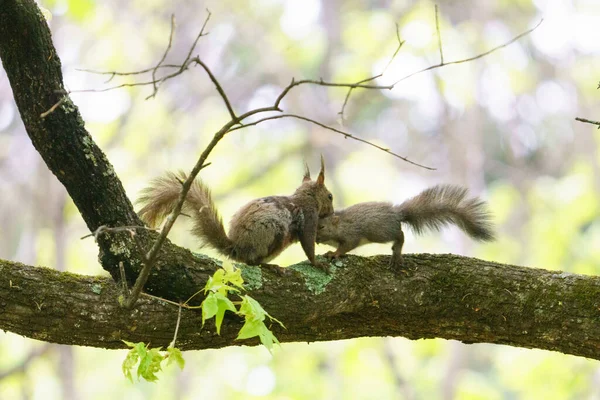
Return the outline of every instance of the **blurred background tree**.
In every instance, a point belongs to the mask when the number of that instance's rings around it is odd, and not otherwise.
[[[355,91],[341,120],[345,89],[301,86],[286,99],[286,109],[344,129],[438,170],[428,171],[299,120],[278,120],[230,134],[211,156],[212,165],[201,174],[214,190],[226,222],[243,202],[268,194],[293,192],[301,173],[303,158],[314,164],[323,153],[330,173],[328,179],[338,208],[369,199],[399,202],[436,183],[458,183],[487,198],[499,229],[498,242],[477,246],[454,229],[416,239],[408,234],[405,252],[461,253],[495,261],[588,274],[599,274],[600,246],[599,200],[598,133],[593,126],[574,121],[575,116],[594,118],[599,106],[594,69],[600,59],[599,41],[600,5],[593,1],[485,1],[475,6],[453,1],[438,2],[445,60],[471,57],[510,39],[545,18],[545,22],[528,37],[482,59],[421,74],[398,84],[392,91]],[[0,398],[89,399],[119,398],[178,399],[190,398],[269,399],[325,398],[356,399],[409,398],[479,399],[508,398],[600,398],[600,370],[596,362],[556,353],[481,344],[468,346],[453,341],[373,338],[311,344],[284,344],[272,358],[264,348],[235,347],[186,353],[187,366],[183,372],[168,369],[157,384],[131,384],[123,378],[119,367],[125,352],[44,344],[8,333],[0,333]],[[209,9],[212,13],[208,36],[201,39],[197,50],[218,77],[238,111],[269,104],[292,77],[354,82],[382,71],[396,47],[395,23],[405,44],[378,84],[384,85],[439,61],[433,2],[379,1],[264,0],[250,4],[231,1],[125,1],[60,0],[39,2],[53,15],[49,22],[69,90],[104,88],[107,77],[77,70],[132,71],[152,67],[163,52],[170,30],[170,14],[177,16],[176,39],[166,63],[184,58]],[[132,199],[150,178],[168,169],[189,169],[215,130],[229,117],[210,81],[197,68],[165,83],[156,97],[147,100],[151,87],[71,94],[95,140],[106,153]],[[78,238],[88,233],[77,209],[31,145],[18,114],[6,76],[0,70],[0,190],[5,194],[0,212],[0,257],[36,265],[48,265],[83,274],[107,274],[96,262],[97,246]],[[169,237],[178,244],[197,249],[182,220]],[[273,262],[286,265],[305,259],[300,246],[293,246]],[[359,254],[389,254],[389,245],[370,245],[360,249]]]

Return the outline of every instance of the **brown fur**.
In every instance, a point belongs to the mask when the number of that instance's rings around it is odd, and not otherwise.
[[[324,184],[324,164],[321,158],[321,171],[316,181],[312,181],[307,167],[302,183],[292,195],[266,197],[253,200],[237,211],[231,220],[228,236],[225,232],[221,218],[212,199],[210,191],[202,181],[196,180],[189,191],[184,204],[184,212],[191,214],[194,224],[192,231],[202,242],[214,248],[222,254],[237,261],[252,265],[267,263],[294,242],[300,241],[308,258],[313,265],[325,268],[315,260],[314,250],[318,218],[333,214],[332,196]],[[156,226],[173,210],[178,200],[185,174],[176,175],[169,172],[165,177],[158,178],[151,182],[150,186],[143,190],[138,202],[144,204],[139,213],[140,217],[151,226]]]
[[[327,256],[336,258],[363,244],[374,242],[379,243],[394,242],[392,264],[401,263],[401,253],[404,240],[404,235],[401,228],[402,223],[409,225],[416,234],[421,234],[426,230],[439,230],[446,225],[454,224],[474,239],[484,241],[490,241],[494,239],[489,213],[485,210],[485,203],[476,198],[466,199],[467,189],[451,185],[439,185],[428,189],[399,205],[383,202],[372,202],[360,203],[342,210],[336,211],[333,215],[320,220],[317,235],[317,243],[324,243],[337,247],[336,251],[327,253]]]

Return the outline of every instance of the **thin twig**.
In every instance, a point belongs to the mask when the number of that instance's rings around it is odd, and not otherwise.
[[[209,9],[206,9],[207,15],[207,16],[202,26],[200,31],[192,45],[184,61],[184,64],[191,59],[192,54],[194,51],[200,38],[203,36],[207,35],[207,33],[205,33],[205,29],[212,15]]]
[[[152,94],[145,99],[153,97],[157,94],[158,90],[158,82],[156,79],[156,73],[157,71],[165,60],[171,48],[175,29],[175,16],[173,13],[171,16],[171,23],[169,39],[167,47],[162,57],[156,66],[153,68],[152,73],[153,89],[154,89]]]
[[[237,119],[237,117],[229,100],[223,89],[218,81],[211,71],[204,62],[202,62],[198,56],[191,60],[193,60],[204,69],[215,86],[218,92],[222,98],[226,106],[230,116],[232,120]]]
[[[156,296],[146,293],[141,293],[141,295],[146,297],[173,305],[179,307],[180,305],[180,303],[160,297]],[[181,305],[185,308],[187,308],[185,304],[183,305]]]
[[[116,76],[138,75],[143,73],[152,72],[152,79],[148,81],[131,83],[125,83],[101,89],[89,89],[73,90],[68,93],[104,92],[129,87],[145,86],[152,85],[154,89],[152,93],[146,99],[150,98],[155,96],[158,90],[158,85],[181,74],[188,69],[192,61],[191,56],[195,49],[199,40],[202,36],[206,36],[205,29],[212,14],[207,9],[207,16],[186,57],[182,63],[177,65],[171,64],[162,65],[172,45],[172,41],[174,29],[174,15],[172,18],[171,33],[168,46],[160,61],[156,66],[139,71],[131,72],[123,72],[109,71],[105,72],[94,70],[79,69],[82,71],[98,74],[111,75],[107,82],[109,82]],[[175,68],[176,71],[156,79],[156,71],[164,68]]]
[[[598,129],[600,129],[600,122],[587,119],[578,117],[576,117],[575,120],[586,123],[593,124],[598,126]]]
[[[415,75],[431,70],[450,65],[463,63],[472,61],[486,56],[515,42],[516,41],[529,34],[539,27],[543,21],[543,18],[534,27],[516,36],[510,40],[504,43],[476,56],[460,60],[442,63],[430,66],[421,70],[412,73],[398,80],[391,85],[393,87],[399,83]]]
[[[61,97],[59,101],[54,104],[51,108],[44,112],[40,114],[40,118],[44,119],[45,118],[52,113],[61,105],[67,100],[68,100],[68,94],[66,94],[62,97]]]
[[[84,72],[93,74],[104,75],[112,75],[105,83],[109,82],[116,76],[125,76],[138,75],[146,73],[153,71],[153,70],[158,67],[154,67],[150,67],[142,70],[128,72],[108,71],[102,71],[90,69],[76,68],[75,70],[80,72]],[[181,64],[162,64],[157,68],[161,69],[168,68],[177,68],[177,69],[181,68]]]
[[[438,6],[436,3],[435,8],[435,21],[436,29],[438,40],[438,45],[440,56],[440,63],[444,65],[444,59],[443,54],[442,43],[441,34],[439,26]]]
[[[393,89],[393,85],[366,85],[362,83],[371,80],[375,78],[370,78],[360,82],[352,83],[341,83],[327,82],[322,80],[312,80],[306,79],[298,81],[292,80],[290,84],[282,91],[276,100],[275,105],[277,111],[279,110],[279,106],[284,97],[285,97],[292,88],[305,84],[312,84],[329,87],[333,87],[350,88],[354,89],[358,88],[369,89],[374,89],[381,90],[385,89],[389,90]]]
[[[326,129],[340,134],[347,138],[348,138],[367,144],[414,165],[430,170],[435,170],[435,168],[429,167],[412,161],[407,158],[393,152],[388,148],[383,147],[376,144],[360,138],[348,133],[324,124],[312,119],[298,115],[292,114],[281,114],[263,118],[256,121],[232,128],[230,131],[233,131],[251,126],[256,125],[265,121],[286,118],[293,118],[303,120],[319,126]]]
[[[401,40],[400,36],[399,27],[396,22],[396,36],[398,44],[393,54],[388,62],[382,71],[382,72],[376,75],[358,82],[356,84],[362,84],[382,77],[394,60],[405,42]],[[347,105],[352,92],[356,88],[352,87],[349,88],[344,100],[342,107],[338,115],[340,115],[343,124],[345,109]]]
[[[128,286],[126,278],[126,275],[123,262],[121,261],[119,261],[119,266],[121,281],[123,292],[126,297],[129,293]]]
[[[177,320],[175,330],[173,339],[170,345],[168,346],[174,348],[175,346],[179,328],[181,319],[181,315],[182,305],[181,303],[179,304]]]
[[[152,231],[157,231],[157,229],[151,228],[144,226],[127,226],[109,227],[105,225],[101,225],[103,226],[98,227],[95,231],[91,233],[81,237],[80,241],[89,237],[93,237],[97,238],[101,234],[106,233],[110,233],[127,231],[131,231],[139,229],[147,230]]]
[[[225,131],[217,140],[217,134],[207,148],[202,154],[198,162],[183,185],[176,207],[168,217],[158,237],[151,248],[145,256],[145,261],[133,287],[130,296],[125,300],[124,304],[125,308],[132,308],[136,302],[149,276],[150,272],[156,261],[159,252],[166,238],[178,216],[181,211],[185,198],[195,178],[201,169],[205,167],[203,163],[214,147],[218,142],[227,132]],[[231,127],[226,124],[228,130]]]

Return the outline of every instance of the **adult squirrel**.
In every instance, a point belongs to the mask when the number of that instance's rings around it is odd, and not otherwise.
[[[188,193],[184,202],[183,211],[191,215],[193,222],[192,233],[200,239],[203,245],[207,244],[223,255],[237,261],[252,265],[266,264],[293,243],[299,241],[308,259],[314,266],[327,270],[327,266],[315,260],[315,241],[319,219],[333,213],[332,196],[324,184],[324,161],[321,157],[321,170],[315,182],[311,180],[307,164],[302,183],[291,196],[272,196],[252,200],[240,209],[232,218],[230,223],[229,234],[225,233],[223,223],[212,199],[210,189],[200,180],[195,180]],[[177,203],[181,188],[181,182],[186,178],[185,174],[166,173],[168,175],[156,179],[142,191],[138,202],[144,205],[138,213],[143,220],[151,226],[156,226],[171,213]]]
[[[485,203],[477,198],[466,198],[467,189],[451,185],[437,185],[426,190],[397,206],[387,202],[370,202],[360,203],[336,212],[331,216],[320,219],[317,235],[317,243],[323,243],[337,247],[335,252],[330,251],[324,255],[329,258],[337,258],[361,245],[374,242],[379,243],[393,242],[391,265],[398,267],[402,262],[402,248],[404,241],[404,234],[401,227],[402,223],[408,224],[416,234],[422,234],[426,229],[438,230],[447,225],[454,224],[474,239],[482,241],[490,241],[494,239],[490,215],[485,208]]]

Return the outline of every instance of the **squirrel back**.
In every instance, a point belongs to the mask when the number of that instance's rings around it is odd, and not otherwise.
[[[235,213],[230,222],[229,236],[225,231],[222,220],[214,203],[209,188],[201,181],[196,179],[189,190],[184,203],[183,212],[191,215],[193,222],[192,233],[200,239],[202,245],[209,245],[225,256],[237,261],[252,265],[266,263],[279,254],[291,244],[299,240],[310,261],[315,265],[321,267],[315,260],[314,249],[318,218],[333,214],[332,196],[324,184],[324,164],[322,159],[321,171],[316,181],[312,181],[307,167],[302,183],[291,196],[272,196],[252,200]],[[179,199],[182,183],[186,178],[185,173],[168,173],[163,177],[153,180],[149,186],[141,192],[138,202],[144,205],[138,214],[149,225],[156,226],[172,212]]]
[[[485,203],[477,198],[466,198],[467,189],[452,185],[438,185],[425,190],[418,195],[398,205],[387,202],[371,202],[359,203],[342,210],[337,210],[333,215],[320,220],[317,235],[317,242],[337,246],[336,252],[328,252],[326,256],[336,258],[361,245],[374,242],[379,243],[394,242],[392,263],[397,263],[401,258],[401,251],[404,240],[401,223],[407,224],[418,235],[427,230],[438,230],[453,223],[475,240],[488,241],[495,239],[489,215],[485,207]]]

